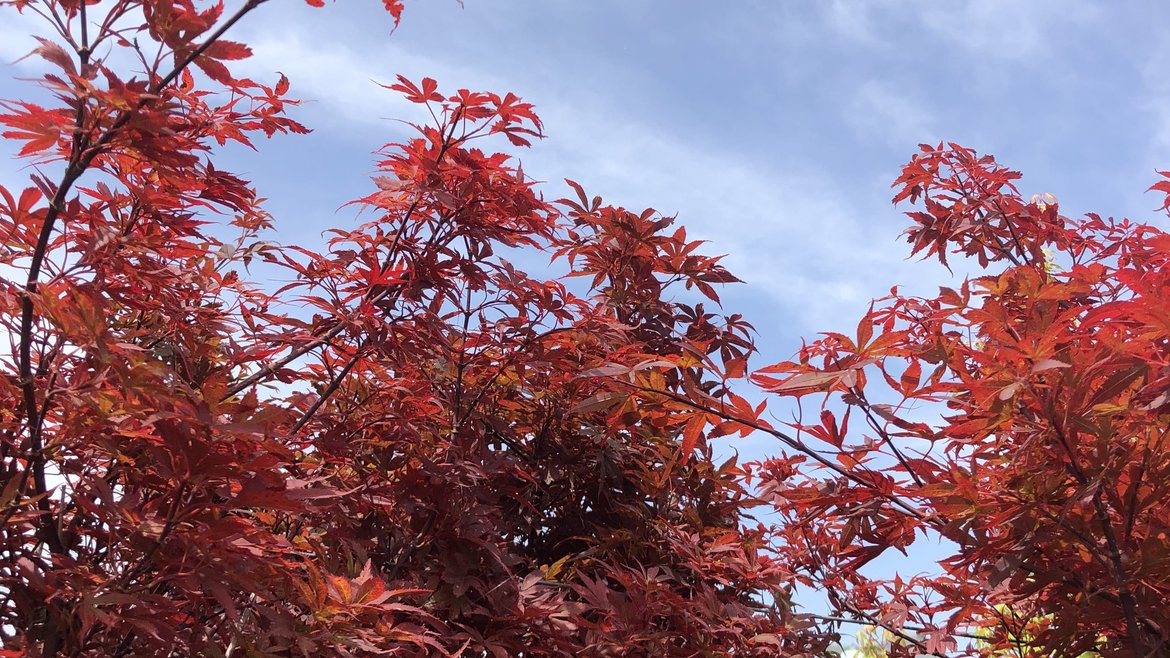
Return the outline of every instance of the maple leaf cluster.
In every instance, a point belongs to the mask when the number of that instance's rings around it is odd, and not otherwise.
[[[852,336],[835,332],[803,347],[795,359],[756,371],[750,381],[779,398],[825,397],[817,419],[775,426],[733,387],[745,387],[755,332],[742,317],[719,312],[717,287],[738,281],[668,216],[613,207],[568,180],[569,198],[548,202],[510,154],[542,135],[534,107],[512,94],[442,90],[431,78],[385,85],[432,116],[406,140],[381,148],[360,224],[332,228],[318,249],[266,240],[276,223],[249,182],[213,164],[219,145],[307,130],[288,116],[290,81],[256,82],[232,70],[251,50],[222,37],[265,4],[248,0],[235,9],[196,0],[5,0],[0,11],[36,12],[52,32],[34,51],[51,69],[40,81],[51,103],[4,102],[0,127],[31,167],[27,185],[0,185],[0,321],[13,347],[0,363],[0,656],[824,656],[848,621],[885,629],[890,653],[1164,656],[1170,634],[1170,463],[1164,443],[1170,406],[1169,235],[1151,226],[1099,218],[1069,221],[1050,196],[1024,200],[1013,185],[1019,175],[956,144],[922,148],[896,182],[897,200],[918,203],[908,235],[913,254],[971,257],[985,274],[929,299],[892,295],[874,303]],[[865,576],[865,565],[889,549],[905,550],[924,538],[945,538],[954,549],[935,574],[880,580]],[[778,456],[756,465],[717,460],[711,439],[754,432],[779,440]],[[822,588],[834,609],[829,617],[802,613],[790,603],[798,587]],[[523,272],[503,256],[515,248],[546,253],[559,275]],[[915,404],[945,409],[938,423],[914,419]],[[136,73],[117,69],[112,51],[134,56]],[[396,26],[404,4],[383,2]]]

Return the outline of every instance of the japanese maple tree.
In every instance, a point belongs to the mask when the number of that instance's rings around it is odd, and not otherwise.
[[[785,454],[756,466],[760,489],[783,517],[776,545],[800,580],[826,589],[839,618],[883,627],[895,637],[891,654],[1058,656],[1161,656],[1170,653],[1170,352],[1170,234],[1150,225],[1089,215],[1079,221],[1064,217],[1050,194],[1023,199],[1014,184],[1020,175],[969,149],[951,144],[922,147],[896,182],[895,202],[911,201],[910,252],[947,262],[948,254],[962,254],[983,273],[933,297],[903,296],[896,289],[869,309],[853,334],[829,333],[801,348],[796,359],[758,370],[752,378],[765,389],[787,399],[813,395],[825,401],[816,418],[776,428],[757,418],[757,425],[786,443]],[[944,538],[953,551],[937,573],[878,581],[864,576],[860,567],[888,549],[905,549],[922,537]],[[1170,194],[1170,182],[1161,181],[1152,188]]]
[[[46,30],[34,52],[50,69],[40,81],[51,102],[6,101],[0,124],[27,164],[28,180],[0,185],[0,318],[12,350],[0,360],[0,656],[658,656],[812,654],[825,648],[788,609],[790,575],[767,547],[767,529],[743,516],[756,503],[735,460],[715,463],[707,437],[750,429],[676,402],[746,404],[728,390],[754,348],[745,321],[673,299],[682,287],[717,302],[715,286],[736,280],[667,217],[607,206],[571,182],[570,200],[548,203],[508,153],[541,134],[534,108],[511,94],[440,90],[436,81],[399,79],[387,89],[429,109],[433,119],[408,140],[382,148],[368,196],[354,201],[367,221],[330,229],[323,247],[278,244],[256,188],[215,163],[219,145],[307,130],[288,116],[290,81],[245,79],[232,70],[250,49],[223,36],[268,8],[256,0],[234,6],[190,0],[5,0],[0,11],[40,15]],[[520,271],[499,254],[511,246],[543,251],[581,286]],[[385,2],[395,24],[404,8]]]

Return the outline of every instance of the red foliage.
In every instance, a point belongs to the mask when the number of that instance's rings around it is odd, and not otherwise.
[[[968,652],[1055,656],[1155,656],[1170,652],[1170,450],[1170,322],[1166,313],[1170,282],[1170,235],[1154,227],[1092,216],[1077,222],[1062,216],[1050,194],[1023,200],[1012,183],[1020,175],[954,144],[924,147],[898,178],[896,200],[920,201],[925,210],[906,213],[915,224],[906,232],[913,251],[944,260],[948,250],[976,258],[987,273],[928,299],[892,294],[865,313],[854,336],[831,333],[801,350],[798,360],[761,369],[753,378],[766,389],[790,398],[820,392],[846,409],[842,421],[828,410],[814,423],[793,423],[797,436],[772,431],[796,448],[792,457],[765,462],[758,470],[761,486],[783,517],[787,557],[807,582],[827,587],[840,615],[886,627],[902,635],[901,652]],[[902,550],[922,536],[943,537],[954,545],[940,576],[876,581],[860,576],[857,568],[890,548]],[[940,409],[947,410],[938,424],[915,419],[913,412]],[[868,431],[859,437],[844,426],[849,415],[862,418]],[[987,647],[960,642],[965,634],[987,637]],[[811,457],[820,460],[820,474],[799,470]],[[894,395],[894,404],[877,404],[882,388]]]
[[[262,4],[252,0],[227,17],[221,5],[181,0],[119,0],[98,5],[70,0],[0,2],[43,14],[62,34],[36,51],[55,68],[43,81],[57,106],[7,103],[0,120],[24,156],[44,165],[24,189],[0,187],[0,264],[20,279],[0,287],[1,318],[15,346],[0,380],[0,515],[0,632],[5,656],[703,655],[816,651],[786,606],[790,575],[768,552],[764,526],[742,527],[745,510],[756,504],[735,461],[715,464],[706,438],[745,428],[692,407],[700,404],[752,410],[726,389],[752,350],[748,324],[670,299],[681,286],[715,299],[714,285],[736,280],[666,218],[602,205],[571,183],[580,198],[548,204],[507,154],[483,150],[500,139],[522,147],[541,132],[532,107],[511,94],[441,91],[432,79],[391,86],[436,117],[407,142],[384,147],[370,195],[357,201],[373,218],[363,225],[331,230],[323,252],[260,240],[273,223],[248,182],[213,165],[216,145],[306,129],[287,117],[289,81],[267,85],[236,76],[231,62],[249,56],[248,47],[220,37]],[[560,280],[530,277],[497,255],[502,245],[542,250],[589,285],[575,295]],[[274,292],[249,280],[248,265],[258,260],[280,269],[289,284]],[[127,75],[96,56],[113,48],[140,56],[146,73]],[[396,22],[402,3],[385,2]]]
[[[232,73],[249,48],[221,37],[264,3],[250,0],[229,16],[221,5],[190,0],[6,0],[4,10],[38,11],[59,34],[34,51],[53,68],[41,82],[56,100],[48,107],[14,100],[0,110],[3,133],[35,167],[26,187],[0,187],[0,264],[8,277],[0,287],[0,321],[13,342],[0,379],[0,656],[42,656],[576,656],[821,655],[843,619],[883,626],[901,638],[893,653],[1164,656],[1170,636],[1170,456],[1165,445],[1170,407],[1170,234],[1126,221],[1064,218],[1051,198],[1024,201],[1012,183],[1020,176],[960,146],[923,147],[898,180],[896,201],[920,203],[908,235],[914,254],[971,256],[986,274],[928,299],[893,294],[873,305],[851,336],[832,332],[752,379],[780,397],[826,396],[817,419],[777,429],[729,386],[745,375],[753,344],[747,322],[674,300],[702,296],[717,306],[716,286],[736,280],[668,217],[605,206],[571,181],[574,198],[548,203],[506,152],[541,136],[534,108],[511,94],[442,91],[434,80],[400,80],[388,88],[429,109],[435,122],[382,151],[370,194],[354,202],[374,217],[362,225],[332,229],[322,251],[261,240],[274,223],[248,182],[213,165],[216,145],[307,129],[287,117],[289,80],[264,85]],[[926,537],[944,537],[954,549],[937,574],[874,581],[861,568],[876,557]],[[772,434],[786,447],[779,457],[748,467],[714,462],[709,438],[756,431]],[[523,273],[498,254],[504,246],[543,251],[577,283]],[[796,583],[826,589],[837,614],[818,623],[789,604]],[[126,74],[96,56],[114,49],[138,56],[142,73]],[[286,286],[272,291],[251,280],[248,265],[280,268]],[[761,503],[776,510],[773,526],[748,520]],[[938,423],[914,418],[919,410],[947,409]],[[403,3],[384,2],[396,24]]]

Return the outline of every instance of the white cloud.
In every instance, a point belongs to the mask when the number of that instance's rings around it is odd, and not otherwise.
[[[902,224],[881,198],[860,206],[850,202],[825,176],[813,171],[781,170],[767,162],[751,161],[733,148],[702,148],[683,135],[672,135],[642,117],[606,104],[595,96],[568,97],[532,88],[521,94],[537,105],[550,137],[522,155],[526,172],[552,181],[555,195],[562,176],[580,181],[589,192],[634,209],[652,206],[669,215],[677,212],[692,237],[710,240],[709,251],[728,254],[728,267],[771,301],[755,315],[762,319],[778,309],[788,317],[786,329],[812,332],[854,323],[871,297],[883,295],[892,283],[922,278],[922,266],[905,263],[905,249],[896,242]],[[514,89],[512,82],[493,74],[410,53],[389,45],[371,53],[343,43],[314,44],[293,25],[252,41],[256,56],[248,66],[254,71],[284,70],[292,81],[294,91],[316,99],[314,114],[351,133],[372,134],[385,117],[401,117],[416,110],[370,80],[387,80],[391,68],[415,78],[430,74],[446,89],[462,86],[499,91]],[[865,128],[916,141],[929,136],[930,114],[878,85],[866,85],[857,99],[876,125]],[[873,221],[875,211],[885,214],[887,221]]]
[[[1164,168],[1167,161],[1167,152],[1170,148],[1170,45],[1167,45],[1166,37],[1170,37],[1170,32],[1164,32],[1146,61],[1141,72],[1146,89],[1145,97],[1141,104],[1143,109],[1151,115],[1152,126],[1150,132],[1153,137],[1151,148],[1154,152],[1159,168]]]
[[[910,14],[912,24],[949,48],[967,51],[986,60],[1004,59],[1034,62],[1040,55],[1049,53],[1051,35],[1059,24],[1085,24],[1100,16],[1100,7],[1084,0],[1033,0],[1025,3],[1015,0],[980,0],[976,2],[960,2],[953,0],[874,0],[866,2],[858,0],[834,0],[823,5],[826,21],[830,28],[856,43],[872,46],[927,49],[924,55],[931,56],[930,50],[937,48],[937,44],[914,43],[922,35],[882,22],[889,17]]]
[[[888,3],[884,2],[858,2],[854,0],[832,0],[822,5],[829,27],[851,41],[867,46],[884,46],[889,44],[874,24],[874,11],[882,11]]]
[[[376,52],[360,54],[353,48],[338,42],[313,42],[299,30],[289,29],[280,31],[267,31],[249,42],[255,56],[236,65],[236,69],[261,80],[271,78],[278,70],[288,76],[292,86],[292,96],[308,101],[310,110],[321,107],[320,118],[335,126],[360,124],[375,125],[384,124],[387,118],[421,121],[427,115],[418,108],[402,100],[398,94],[377,85],[394,83],[396,72],[417,79],[414,71],[431,71],[425,74],[437,78],[451,72],[430,59],[412,55],[392,46],[384,46]]]
[[[1049,52],[1049,37],[1055,25],[1062,23],[1083,24],[1099,16],[1099,7],[1083,0],[1037,0],[1026,2],[1015,0],[981,0],[977,2],[934,2],[927,0],[919,0],[919,14],[922,24],[943,40],[990,58],[1001,58],[1021,60],[1032,59]]]
[[[28,13],[20,13],[7,9],[4,13],[4,20],[0,22],[0,69],[7,67],[26,55],[38,45],[32,34],[44,31],[45,26]]]
[[[917,144],[935,142],[934,116],[924,102],[904,93],[895,92],[886,82],[868,81],[855,90],[851,104],[846,106],[847,120],[862,136],[876,137],[893,146],[903,147],[908,152]]]

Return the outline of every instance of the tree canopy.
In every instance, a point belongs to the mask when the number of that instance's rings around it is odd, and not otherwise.
[[[0,320],[12,347],[0,360],[0,656],[826,656],[852,622],[883,629],[889,655],[1160,656],[1170,640],[1170,458],[1164,445],[1170,407],[1170,236],[1153,226],[1095,216],[1069,220],[1051,196],[1021,197],[1014,172],[959,144],[923,145],[895,183],[895,203],[910,203],[909,253],[946,262],[951,253],[978,263],[981,274],[929,298],[892,294],[869,307],[852,334],[830,333],[802,346],[792,360],[749,371],[757,334],[745,318],[721,311],[718,288],[738,280],[669,216],[607,205],[576,182],[539,186],[514,158],[543,131],[535,108],[512,93],[447,89],[431,78],[386,84],[430,116],[408,139],[381,147],[367,195],[352,201],[362,222],[327,229],[323,245],[281,244],[257,188],[216,164],[224,145],[308,130],[287,114],[298,103],[285,76],[253,81],[234,71],[251,49],[228,38],[234,26],[270,8],[255,0],[234,7],[192,0],[1,0],[0,11],[39,14],[46,28],[34,53],[52,69],[38,81],[52,102],[5,101],[0,124],[29,167],[27,181],[0,183]],[[954,549],[932,574],[873,579],[862,568],[877,555],[941,537]],[[714,438],[750,435],[775,441],[774,457],[746,465],[713,449]],[[824,401],[813,419],[777,424],[765,412],[810,396]],[[808,614],[792,602],[801,586],[828,592],[832,615]],[[506,258],[516,247],[549,257],[550,270],[525,272]],[[386,0],[389,23],[398,24],[404,5]],[[749,403],[753,385],[772,399]]]

